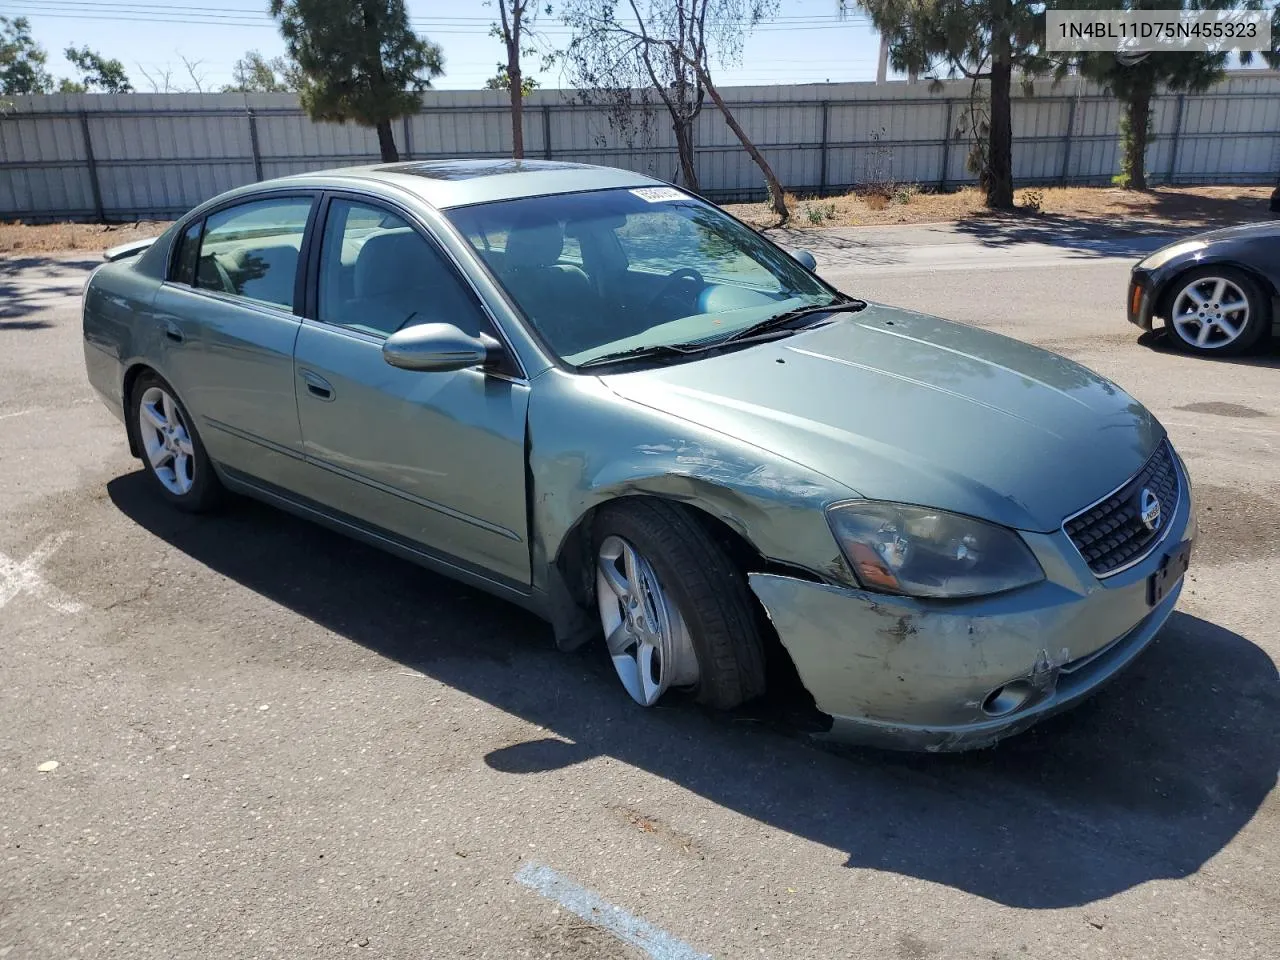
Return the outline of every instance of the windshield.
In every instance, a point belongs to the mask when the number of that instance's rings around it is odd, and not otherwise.
[[[839,296],[785,253],[711,205],[670,187],[608,190],[501,201],[445,211],[546,342],[562,360],[574,365],[624,351],[721,338],[789,310],[838,302]]]

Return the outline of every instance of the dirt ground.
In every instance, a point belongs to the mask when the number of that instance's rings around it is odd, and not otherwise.
[[[792,213],[789,228],[936,223],[1015,216],[1033,216],[1105,221],[1112,227],[1127,221],[1142,226],[1210,227],[1271,218],[1268,206],[1273,187],[1231,186],[1164,187],[1143,191],[1096,187],[1042,187],[1017,189],[1014,199],[1019,209],[1015,214],[997,214],[985,209],[982,192],[971,187],[944,194],[920,192],[913,184],[894,188],[889,196],[861,192],[822,198],[787,197]],[[777,218],[764,203],[726,205],[726,209],[746,222],[761,227],[777,225]]]
[[[1271,218],[1268,205],[1272,187],[1230,186],[1163,187],[1145,191],[1090,187],[1024,188],[1016,192],[1017,213],[995,214],[985,208],[981,192],[971,187],[944,194],[922,192],[912,184],[895,187],[889,197],[863,192],[820,198],[787,197],[793,214],[788,226],[793,229],[824,227],[961,222],[980,219],[1041,216],[1048,220],[1063,219],[1128,223],[1138,226],[1173,226],[1203,228]],[[58,223],[32,225],[19,222],[0,222],[0,256],[79,250],[95,252],[133,240],[157,235],[170,224],[166,220],[119,224]],[[731,213],[756,227],[776,227],[777,219],[764,203],[724,205]]]
[[[131,241],[156,236],[169,225],[169,221],[143,221],[121,224],[65,223],[39,224],[26,224],[19,222],[0,222],[0,256],[78,250],[97,252]]]

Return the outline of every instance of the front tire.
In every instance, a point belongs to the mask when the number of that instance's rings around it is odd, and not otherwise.
[[[1271,323],[1269,299],[1249,275],[1232,267],[1210,265],[1189,272],[1175,279],[1166,302],[1166,325],[1173,342],[1185,351],[1201,355],[1236,356],[1252,350],[1269,331]]]
[[[189,414],[166,381],[149,371],[141,374],[133,385],[131,412],[144,468],[163,497],[179,510],[195,513],[209,511],[221,502],[223,490]]]
[[[624,689],[642,706],[653,706],[669,688],[691,690],[701,704],[728,710],[763,694],[766,686],[764,644],[744,574],[685,508],[656,499],[635,498],[604,506],[596,519],[593,538],[597,603],[608,650]]]

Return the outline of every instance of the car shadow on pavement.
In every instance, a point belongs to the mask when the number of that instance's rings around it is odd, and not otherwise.
[[[1176,613],[1156,644],[1106,690],[1074,710],[985,752],[955,755],[912,755],[854,749],[822,749],[778,720],[788,707],[777,703],[729,715],[713,715],[684,702],[644,712],[622,693],[600,644],[572,656],[554,651],[547,625],[517,608],[260,504],[235,499],[216,517],[178,515],[155,496],[142,472],[110,481],[109,498],[132,521],[211,569],[341,636],[547,731],[491,751],[482,761],[512,776],[533,776],[606,755],[673,783],[733,812],[846,854],[848,866],[925,879],[1019,908],[1049,909],[1089,903],[1155,879],[1185,877],[1198,871],[1247,825],[1275,785],[1280,761],[1280,680],[1269,656],[1248,639],[1194,616]],[[424,687],[422,712],[430,715],[429,692]]]
[[[1168,332],[1162,327],[1157,327],[1153,330],[1145,331],[1138,337],[1136,342],[1154,352],[1186,357],[1194,360],[1220,364],[1251,366],[1270,368],[1280,367],[1280,340],[1273,338],[1264,341],[1252,352],[1239,356],[1195,355],[1179,350]]]

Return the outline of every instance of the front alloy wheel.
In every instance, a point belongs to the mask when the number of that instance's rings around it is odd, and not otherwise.
[[[695,685],[699,678],[698,662],[687,625],[674,600],[663,588],[650,562],[629,543],[617,535],[610,535],[600,544],[597,561],[597,597],[601,621],[610,655],[619,678],[630,696],[640,705],[651,706],[670,688]]]
[[[653,706],[668,690],[683,688],[705,705],[728,710],[764,693],[766,684],[764,643],[745,574],[689,508],[650,497],[625,497],[601,508],[594,521],[592,534],[596,600],[608,652],[625,691],[641,706]]]
[[[1264,335],[1269,325],[1267,302],[1248,275],[1227,267],[1206,267],[1182,278],[1169,302],[1169,329],[1178,345],[1193,353],[1228,355],[1243,353],[1255,345]]]

